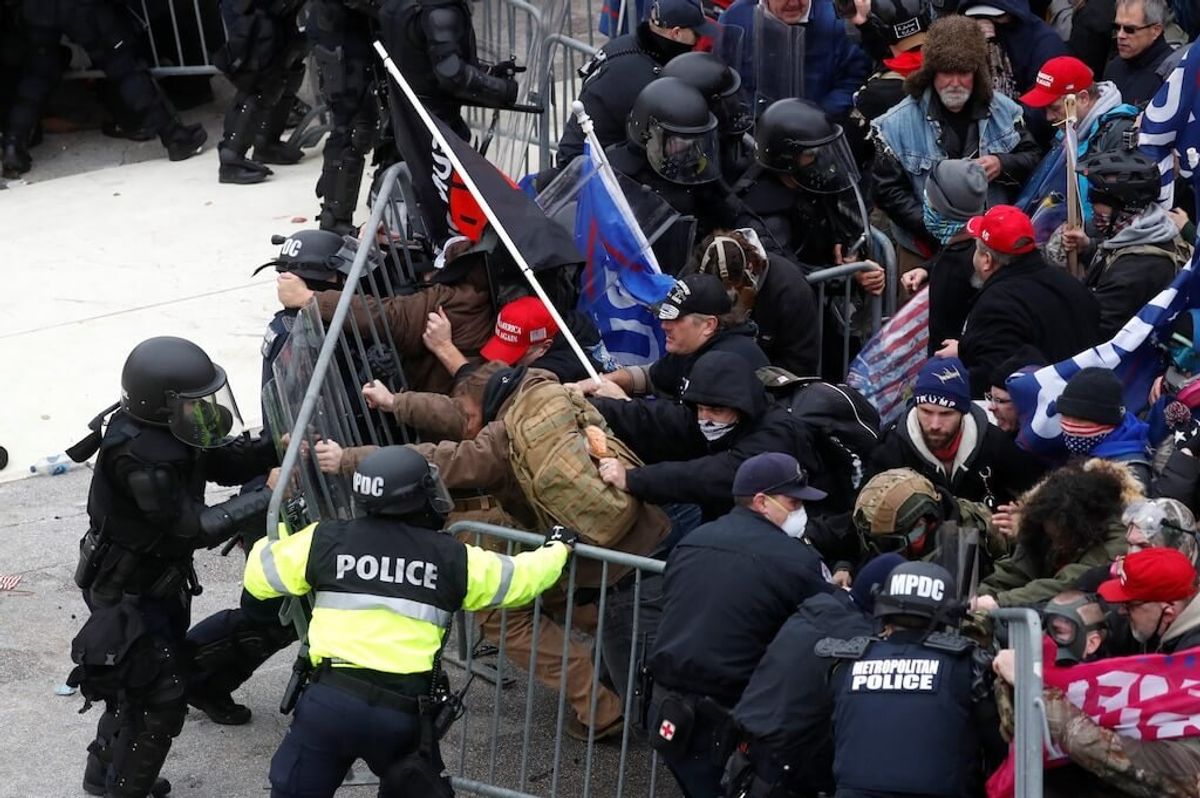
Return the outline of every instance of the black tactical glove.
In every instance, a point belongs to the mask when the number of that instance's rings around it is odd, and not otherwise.
[[[515,56],[503,61],[489,66],[487,70],[490,75],[504,79],[511,80],[515,80],[515,76],[520,73],[524,72],[528,69],[523,66],[517,66]]]
[[[573,552],[579,539],[579,534],[574,530],[561,525],[555,525],[550,530],[546,538],[545,546],[548,546],[555,542],[559,542],[564,544]]]

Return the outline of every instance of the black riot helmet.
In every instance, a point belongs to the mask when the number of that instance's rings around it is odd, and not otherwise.
[[[700,184],[715,181],[720,177],[718,127],[716,118],[710,111],[704,96],[696,89],[678,78],[661,77],[648,84],[638,95],[627,121],[627,137],[631,143],[645,151],[647,160],[656,173],[670,182],[686,185]]]
[[[909,38],[928,31],[932,21],[932,7],[929,0],[872,0],[870,13],[866,25],[876,32],[883,43],[890,46],[894,46]]]
[[[956,602],[956,583],[946,569],[933,563],[917,561],[901,564],[891,571],[883,588],[875,600],[875,618],[885,619],[900,616],[930,620],[934,624],[949,621],[951,610]]]
[[[766,169],[789,176],[805,191],[830,195],[850,188],[859,180],[859,174],[841,127],[829,121],[824,112],[815,104],[799,99],[783,99],[772,103],[763,113],[756,126],[757,160]]]
[[[1113,206],[1116,212],[1140,212],[1158,199],[1162,177],[1156,162],[1138,150],[1117,150],[1090,155],[1079,163],[1077,172],[1088,179],[1088,200]]]
[[[402,517],[432,528],[440,528],[453,503],[434,465],[413,449],[403,446],[385,446],[371,453],[356,467],[352,480],[352,489],[357,503],[368,515]]]
[[[697,89],[707,100],[711,111],[716,116],[720,133],[727,135],[740,135],[752,129],[754,120],[749,108],[741,96],[741,78],[737,71],[726,64],[715,54],[707,52],[688,52],[672,58],[662,69],[661,76],[677,78]]]
[[[165,336],[148,339],[136,346],[126,359],[121,376],[121,408],[132,417],[146,423],[169,427],[173,434],[186,444],[200,448],[214,448],[230,442],[240,434],[243,423],[228,384],[224,370],[213,362],[199,346],[183,338]]]
[[[300,230],[286,237],[277,235],[272,236],[271,243],[281,246],[278,257],[258,267],[254,275],[266,268],[273,267],[279,272],[289,272],[309,281],[337,287],[339,275],[346,276],[352,263],[353,249],[350,258],[346,258],[347,238],[327,230]]]

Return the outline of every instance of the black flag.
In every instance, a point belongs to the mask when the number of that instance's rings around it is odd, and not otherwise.
[[[409,165],[420,216],[433,243],[440,246],[450,237],[462,235],[477,243],[490,222],[428,127],[402,92],[392,85],[389,94],[396,143],[403,160]],[[546,216],[539,206],[494,165],[461,139],[441,120],[431,114],[430,118],[453,149],[454,153],[531,269],[535,272],[583,262],[570,232]]]

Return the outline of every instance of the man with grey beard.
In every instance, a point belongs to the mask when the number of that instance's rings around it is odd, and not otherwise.
[[[989,68],[986,42],[977,22],[965,17],[952,16],[939,19],[929,28],[922,67],[905,78],[906,98],[872,123],[872,135],[878,152],[875,162],[876,202],[890,217],[898,243],[923,261],[939,246],[923,222],[923,190],[932,165],[948,157],[973,160],[983,168],[988,182],[988,205],[1011,203],[1041,157],[1037,145],[1024,126],[1021,107],[1009,98],[993,92]]]

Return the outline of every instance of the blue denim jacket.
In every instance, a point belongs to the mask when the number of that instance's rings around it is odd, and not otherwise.
[[[941,134],[940,123],[930,118],[928,112],[932,89],[927,89],[919,101],[909,96],[872,123],[876,135],[894,155],[911,179],[917,197],[923,196],[924,184],[930,170],[934,164],[948,157],[940,142]],[[979,120],[979,155],[1010,153],[1019,143],[1021,136],[1016,127],[1023,114],[1021,107],[1006,96],[997,93],[993,95],[987,117]]]

